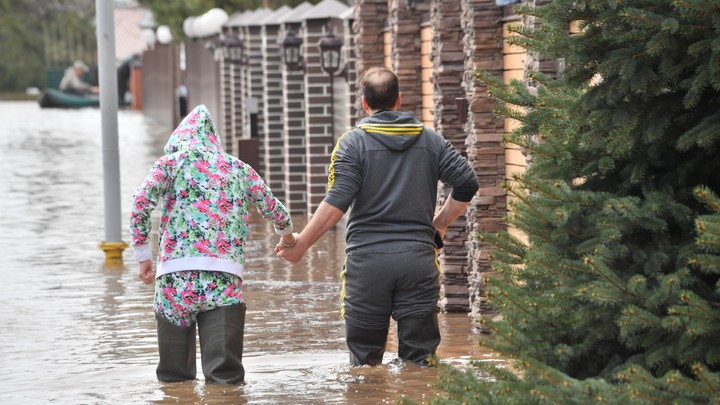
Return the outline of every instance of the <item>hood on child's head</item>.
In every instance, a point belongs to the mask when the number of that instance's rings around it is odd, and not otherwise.
[[[222,151],[219,134],[217,133],[215,124],[207,108],[202,103],[196,107],[187,115],[173,132],[164,148],[166,154],[172,154],[181,151],[199,150],[200,151]]]

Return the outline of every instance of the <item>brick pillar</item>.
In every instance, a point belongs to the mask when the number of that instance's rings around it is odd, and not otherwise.
[[[391,32],[392,48],[392,67],[399,79],[399,87],[402,94],[402,110],[412,112],[421,120],[422,114],[422,91],[421,44],[421,33],[422,15],[429,10],[429,2],[415,2],[413,7],[408,7],[407,0],[393,0],[390,9],[389,23]]]
[[[283,139],[285,175],[284,182],[285,204],[292,214],[307,213],[307,200],[306,196],[307,170],[305,134],[305,95],[304,74],[303,69],[289,70],[284,64],[282,69],[283,99],[283,122],[284,126]],[[300,23],[284,23],[282,33],[292,31],[299,37],[303,37]]]
[[[357,80],[360,80],[366,70],[372,67],[384,67],[384,47],[383,43],[385,26],[389,15],[388,0],[357,0],[355,5],[353,25],[356,39],[355,44],[356,60],[355,64],[357,75]],[[364,112],[360,105],[360,100],[358,96],[356,107],[358,118],[364,117]]]
[[[358,91],[358,76],[356,68],[357,63],[356,38],[354,31],[353,19],[348,19],[343,21],[343,33],[344,40],[343,51],[346,63],[346,86],[345,109],[346,111],[345,116],[346,120],[345,123],[346,129],[353,128],[356,124],[358,113],[359,100]],[[336,136],[340,135],[336,133]]]
[[[263,95],[264,91],[263,84],[263,57],[261,27],[257,25],[251,25],[246,28],[245,51],[248,56],[248,66],[246,71],[247,89],[246,97],[244,105],[245,111],[245,131],[250,133],[245,135],[253,137],[256,135],[259,142],[260,152],[259,167],[254,168],[258,171],[263,178],[268,177],[268,170],[264,156],[268,154],[265,141],[263,107],[264,109]]]
[[[489,247],[480,243],[474,236],[478,231],[498,231],[506,227],[502,219],[506,212],[506,196],[502,185],[505,174],[505,147],[502,137],[504,130],[504,120],[494,115],[492,111],[496,102],[488,96],[485,88],[472,78],[472,72],[477,69],[488,71],[501,77],[503,72],[502,8],[495,6],[495,0],[462,0],[462,26],[465,33],[464,41],[465,65],[466,74],[463,79],[463,84],[467,93],[468,109],[468,118],[464,128],[468,132],[467,145],[467,155],[480,183],[480,189],[472,201],[467,213],[469,238],[468,245],[471,265],[469,281],[471,313],[475,321],[479,321],[479,315],[492,315],[493,309],[487,306],[483,280],[492,274],[491,264],[489,258]]]
[[[284,127],[283,122],[283,98],[282,73],[283,65],[278,42],[279,25],[274,24],[262,26],[262,69],[264,86],[263,99],[263,118],[264,152],[262,156],[264,160],[265,174],[264,179],[276,197],[283,201],[285,200],[285,166],[283,138]]]
[[[304,24],[305,28],[303,42],[306,59],[305,88],[306,122],[307,196],[307,213],[313,213],[326,195],[329,158],[333,149],[335,136],[333,132],[333,96],[330,91],[330,87],[336,88],[342,84],[342,79],[336,77],[330,78],[321,68],[319,51],[317,45],[325,30],[328,19],[308,19]],[[335,35],[342,35],[341,31],[335,30]]]
[[[234,129],[234,122],[235,116],[233,108],[234,88],[234,66],[228,61],[221,57],[220,64],[220,95],[221,113],[223,118],[222,122],[223,146],[226,152],[235,155],[235,143],[236,135]],[[223,27],[223,37],[230,35],[236,35],[238,29],[227,27]]]
[[[459,1],[436,1],[431,2],[430,19],[433,29],[433,39],[432,46],[433,68],[432,81],[434,88],[434,128],[457,149],[463,156],[467,156],[466,145],[466,132],[460,120],[456,98],[465,97],[465,90],[462,85],[465,69],[465,57],[463,51],[463,43],[464,33],[461,26],[461,9]],[[449,226],[445,236],[445,247],[439,261],[443,270],[442,286],[443,294],[442,304],[445,311],[467,311],[469,307],[468,274],[472,265],[468,255],[467,242],[469,238],[467,218],[463,215]],[[441,186],[438,201],[438,208],[442,206],[449,191]]]

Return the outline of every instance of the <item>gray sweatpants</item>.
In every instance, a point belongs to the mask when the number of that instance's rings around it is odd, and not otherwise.
[[[408,318],[418,318],[434,314],[439,311],[438,303],[440,288],[439,280],[440,272],[435,248],[431,245],[419,243],[400,243],[392,246],[372,247],[353,250],[348,252],[343,274],[343,317],[348,324],[365,329],[378,330],[388,328],[390,316],[397,320]]]

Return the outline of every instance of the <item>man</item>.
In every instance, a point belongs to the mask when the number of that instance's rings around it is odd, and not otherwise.
[[[342,135],[332,152],[327,195],[293,246],[277,244],[278,255],[291,262],[298,262],[310,246],[337,223],[350,207],[346,237],[347,245],[345,266],[343,271],[342,312],[346,325],[346,339],[352,365],[376,365],[382,363],[391,315],[397,321],[398,337],[398,355],[400,359],[424,365],[435,354],[440,338],[437,316],[440,287],[437,253],[447,228],[466,208],[478,188],[476,176],[464,158],[437,133],[424,127],[411,113],[397,111],[401,104],[397,75],[388,69],[374,68],[366,73],[361,83],[362,105],[368,116],[359,122],[358,127]],[[438,180],[452,187],[452,194],[434,218]]]
[[[77,59],[71,67],[67,69],[59,85],[59,90],[69,93],[81,95],[92,93],[98,93],[98,87],[90,85],[82,80],[83,75],[90,69],[81,61]]]

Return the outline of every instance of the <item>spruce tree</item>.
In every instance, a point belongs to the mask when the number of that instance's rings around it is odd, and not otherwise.
[[[510,209],[506,222],[528,237],[522,241],[506,233],[480,235],[480,239],[494,247],[493,259],[498,278],[488,279],[490,300],[503,319],[486,321],[492,336],[481,341],[507,359],[508,368],[484,367],[466,372],[451,370],[437,383],[443,392],[435,403],[579,404],[598,403],[720,403],[720,199],[720,2],[711,0],[555,0],[536,7],[523,5],[515,12],[540,19],[540,29],[518,26],[516,43],[549,58],[563,58],[567,69],[556,79],[535,72],[531,77],[541,85],[533,94],[519,81],[506,85],[485,71],[476,73],[499,103],[498,112],[523,124],[506,138],[526,149],[531,160],[526,172],[507,185]],[[569,26],[578,23],[581,31],[571,36]]]

